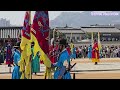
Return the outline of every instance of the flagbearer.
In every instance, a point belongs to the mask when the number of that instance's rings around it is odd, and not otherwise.
[[[94,43],[92,50],[92,62],[96,63],[95,64],[95,65],[99,64],[97,63],[100,62],[99,57],[99,52],[98,43],[96,39],[95,38]]]
[[[73,45],[74,45],[72,40],[71,38],[70,49],[71,53],[70,54],[71,61],[72,61],[72,57],[73,51]]]
[[[34,43],[33,41],[31,46],[32,54],[32,73],[35,73],[35,76],[37,72],[38,74],[40,71],[40,54],[39,50],[34,58],[34,52],[33,54],[34,50]]]
[[[17,46],[14,46],[15,49],[13,58],[14,62],[14,68],[12,74],[12,79],[20,79],[21,75],[21,73],[19,69],[20,69],[19,63],[21,55],[20,42],[15,45]]]
[[[71,76],[69,71],[66,70],[69,69],[70,65],[70,59],[68,51],[66,49],[66,45],[67,43],[65,39],[61,39],[63,40],[60,40],[59,45],[59,49],[61,54],[59,55],[58,62],[55,64],[53,65],[57,68],[56,69],[54,73],[54,79],[71,79]],[[64,72],[65,70],[66,72],[67,73]]]
[[[34,48],[34,54],[35,56],[37,52],[40,51],[41,57],[40,55],[40,60],[42,60],[44,65],[46,66],[45,75],[45,80],[46,78],[51,79],[51,74],[52,76],[51,69],[51,62],[49,58],[48,59],[49,51],[49,30],[50,32],[49,23],[49,18],[48,11],[36,11],[34,16],[33,23],[31,29],[31,37],[32,41],[36,42],[35,43]]]
[[[21,53],[20,68],[20,72],[22,72],[21,79],[31,79],[32,78],[31,71],[31,38],[30,34],[31,26],[31,11],[26,11],[24,21],[23,27],[21,31],[21,40],[20,47],[22,51]]]

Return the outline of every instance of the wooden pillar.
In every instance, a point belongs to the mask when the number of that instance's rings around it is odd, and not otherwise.
[[[82,40],[81,33],[80,35],[80,42]]]

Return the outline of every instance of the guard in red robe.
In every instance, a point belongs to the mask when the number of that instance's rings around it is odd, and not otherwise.
[[[67,42],[66,50],[67,50],[69,55],[71,55],[71,50],[69,45],[68,44]]]
[[[56,63],[57,62],[58,50],[59,46],[58,48],[58,44],[54,45],[56,46],[52,45],[50,46],[49,49],[49,57],[52,63]]]
[[[100,63],[99,56],[99,52],[98,43],[95,39],[94,42],[94,44],[92,50],[92,62],[94,62],[96,66],[98,63],[99,61]]]
[[[54,58],[53,52],[54,46],[52,44],[49,48],[49,57],[52,63],[55,63]]]
[[[12,51],[12,47],[9,41],[6,48],[7,49],[6,52],[6,65],[7,63],[8,67],[11,67],[11,64],[13,64]]]

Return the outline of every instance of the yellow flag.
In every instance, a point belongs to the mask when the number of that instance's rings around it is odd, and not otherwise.
[[[49,20],[48,11],[36,11],[34,17],[32,26],[31,31],[31,36],[32,42],[33,40],[35,44],[34,45],[34,55],[36,55],[36,54],[39,50],[41,55],[40,59],[41,61],[42,59],[46,67],[51,67],[51,62],[49,58],[48,59],[49,49],[49,29],[50,31],[49,26]]]
[[[31,31],[31,40],[34,41],[35,45],[34,43],[34,54],[35,56],[38,51],[39,51],[41,55],[40,57],[40,61],[41,59],[46,67],[46,70],[45,75],[49,75],[47,76],[50,80],[51,76],[51,68],[50,70],[51,66],[51,62],[49,58],[48,59],[49,49],[49,29],[50,31],[49,26],[49,20],[48,11],[36,11],[34,17],[32,26]]]
[[[98,31],[98,43],[99,53],[102,47],[101,46],[100,37],[100,33]]]
[[[26,11],[25,15],[23,28],[21,32],[22,36],[21,38],[21,42],[20,46],[22,51],[21,55],[21,59],[19,63],[20,67],[20,70],[22,73],[21,79],[26,79],[24,78],[30,79],[31,77],[31,66],[30,62],[31,48],[31,43],[30,39],[31,37],[30,33],[31,25],[30,26],[31,22],[30,20],[31,18],[31,11]]]

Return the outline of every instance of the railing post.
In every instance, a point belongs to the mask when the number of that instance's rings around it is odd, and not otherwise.
[[[73,73],[73,79],[75,79],[75,73]]]

